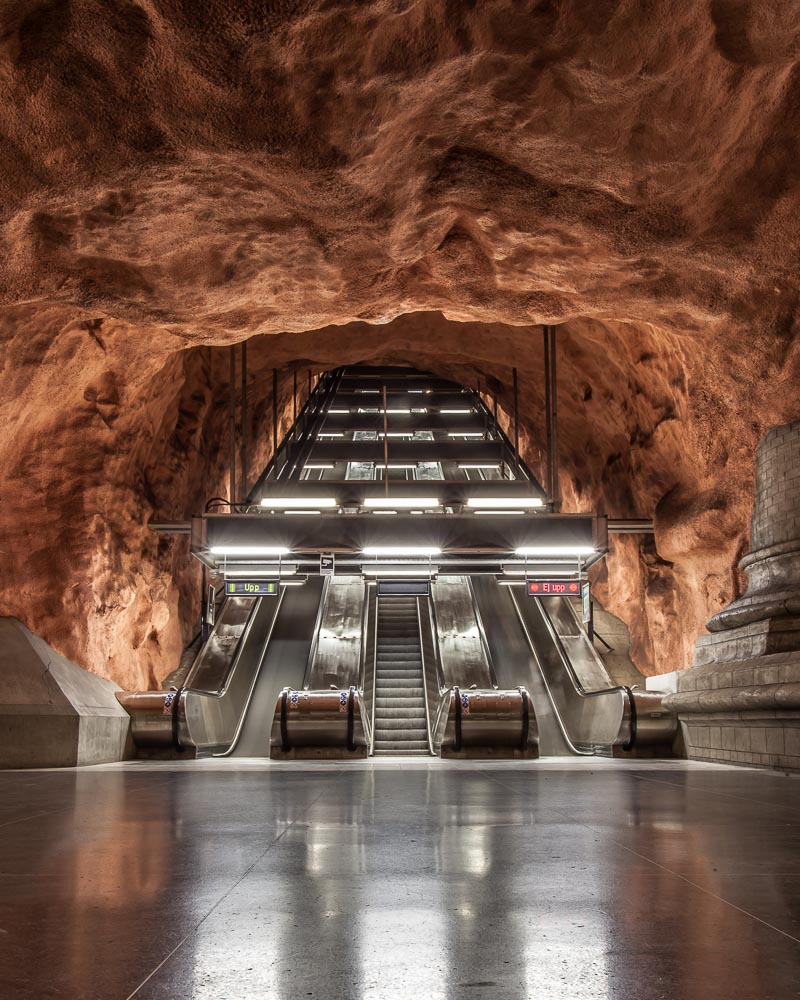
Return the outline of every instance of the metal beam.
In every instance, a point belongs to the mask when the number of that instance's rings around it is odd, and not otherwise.
[[[401,439],[391,441],[390,462],[395,463],[440,462],[475,463],[490,463],[499,464],[503,458],[504,451],[501,442],[469,441],[450,440],[444,441],[410,441]],[[384,463],[383,441],[354,441],[343,439],[323,439],[315,443],[308,459],[311,463],[351,462]]]
[[[480,517],[469,514],[412,515],[400,514],[393,516],[330,514],[307,516],[286,514],[276,515],[212,515],[193,519],[193,551],[198,555],[202,551],[214,561],[221,562],[224,555],[215,556],[211,550],[216,547],[234,546],[243,549],[262,547],[285,547],[293,554],[285,558],[295,561],[295,554],[331,551],[359,554],[370,547],[425,548],[440,550],[442,555],[493,556],[508,561],[519,547],[538,547],[542,549],[584,547],[593,551],[585,556],[585,565],[607,549],[607,527],[605,519],[587,515],[525,515]],[[227,556],[253,563],[254,556],[246,551],[239,556]]]

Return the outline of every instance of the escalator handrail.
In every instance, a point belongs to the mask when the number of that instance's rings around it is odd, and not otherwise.
[[[314,628],[313,637],[302,684],[302,690],[308,690],[314,661],[319,642],[319,638],[324,609],[331,580],[331,577],[325,577]]]
[[[441,661],[441,652],[439,644],[439,636],[438,621],[436,616],[435,603],[431,594],[428,600],[429,618],[430,623],[436,670],[436,680],[440,698],[448,690]]]
[[[468,576],[466,578],[473,610],[479,633],[480,640],[487,663],[491,685],[495,690],[499,689],[491,653],[479,608],[473,586],[472,578]]]
[[[582,697],[588,698],[606,695],[610,692],[617,692],[627,696],[629,689],[622,685],[610,685],[605,688],[586,690],[574,670],[559,635],[554,627],[547,611],[541,604],[541,599],[534,598],[538,604],[540,613],[547,629],[556,647],[563,665],[568,673],[578,694]],[[565,598],[554,598],[560,600],[565,600]]]
[[[424,644],[422,630],[422,618],[420,608],[420,601],[425,600],[430,601],[430,598],[425,598],[417,597],[415,602],[417,614],[417,626],[422,668],[423,691],[424,697],[426,725],[428,736],[428,743],[431,754],[434,753],[431,729],[430,707],[428,698],[427,681],[426,661]]]
[[[281,588],[278,600],[278,604],[273,615],[268,634],[262,648],[261,655],[257,668],[254,672],[253,679],[251,684],[231,742],[224,752],[214,756],[228,756],[234,751],[238,743],[249,709],[252,698],[277,622],[286,592],[286,588]]]
[[[197,697],[223,698],[226,694],[234,675],[254,622],[261,601],[266,598],[252,597],[253,605],[241,633],[237,639],[233,653],[223,679],[222,686],[213,691],[205,689],[192,687],[188,678],[180,690],[184,693],[191,693]],[[276,618],[284,591],[281,591],[277,599],[278,603],[275,613]],[[211,639],[214,633],[212,634],[207,642]]]
[[[527,625],[523,617],[516,598],[512,588],[508,588],[509,596],[516,613],[531,654],[538,670],[539,675],[546,690],[552,710],[563,738],[570,750],[577,755],[593,755],[593,751],[575,744],[568,733],[560,711],[550,688],[545,672],[542,667]]]

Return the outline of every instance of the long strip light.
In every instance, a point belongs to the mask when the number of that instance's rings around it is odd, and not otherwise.
[[[332,497],[310,497],[291,497],[287,498],[281,497],[277,498],[267,497],[263,498],[260,503],[261,507],[270,509],[295,510],[303,509],[334,508],[339,506],[338,501]]]
[[[310,470],[329,470],[335,468],[335,463],[306,463],[304,466],[305,469]]]
[[[413,546],[367,546],[362,551],[363,555],[381,557],[431,557],[441,555],[441,549],[437,547]]]
[[[494,463],[458,463],[458,468],[464,470],[496,470],[499,468],[500,462]]]
[[[290,549],[283,546],[224,545],[217,545],[210,548],[210,554],[217,556],[259,557],[264,556],[281,556],[289,554]]]
[[[449,432],[448,436],[452,438],[480,438],[484,437],[484,432]]]
[[[439,411],[440,414],[456,415],[464,415],[473,413],[475,411],[472,409],[448,408],[440,408]]]
[[[538,508],[543,506],[542,498],[536,497],[470,497],[467,501],[467,506],[474,509],[485,509],[490,508],[494,510],[503,508],[517,510],[523,510],[531,508]]]
[[[276,563],[274,564],[263,564],[249,568],[244,568],[226,569],[224,574],[225,578],[269,578],[273,576],[295,575],[297,572],[297,563]]]
[[[439,566],[427,563],[419,564],[362,564],[362,574],[370,576],[401,577],[428,577],[439,573]]]
[[[538,545],[540,546],[523,546],[516,549],[515,554],[522,557],[529,556],[586,556],[595,554],[596,550],[594,547],[585,545],[557,546]]]
[[[428,508],[441,506],[441,499],[434,497],[413,497],[409,498],[397,497],[379,497],[369,497],[364,499],[364,506],[368,507],[377,508],[397,507],[398,508]]]

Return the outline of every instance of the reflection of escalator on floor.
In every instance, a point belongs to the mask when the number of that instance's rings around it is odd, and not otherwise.
[[[429,749],[422,656],[416,597],[391,596],[378,598],[377,643],[375,677],[374,754],[429,754]]]

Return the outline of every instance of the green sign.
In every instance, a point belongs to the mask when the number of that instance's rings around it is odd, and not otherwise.
[[[249,596],[253,597],[270,596],[277,596],[279,588],[279,582],[273,580],[267,581],[263,580],[257,581],[237,581],[225,581],[225,592],[227,596]]]

